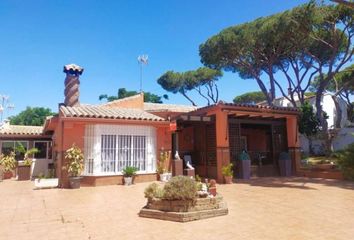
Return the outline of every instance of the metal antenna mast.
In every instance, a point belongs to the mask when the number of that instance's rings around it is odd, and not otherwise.
[[[142,78],[143,78],[142,74],[143,76],[143,65],[147,65],[148,63],[148,55],[139,55],[138,58],[138,62],[140,66],[140,92],[144,91],[143,90],[142,83],[143,83]]]
[[[10,97],[6,95],[0,95],[0,126],[3,122],[3,118],[5,110],[7,111],[7,115],[9,115],[9,111],[13,109],[14,109],[14,105],[9,103],[9,99]]]

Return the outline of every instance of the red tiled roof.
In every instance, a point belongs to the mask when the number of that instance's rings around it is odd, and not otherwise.
[[[197,107],[193,106],[183,105],[169,104],[151,103],[145,102],[144,105],[144,110],[150,112],[159,112],[163,111],[174,112],[188,112],[193,111],[197,109]]]
[[[89,106],[79,106],[75,107],[63,106],[60,107],[60,112],[62,112],[65,117],[78,117],[95,118],[118,119],[142,120],[155,121],[164,121],[164,119],[140,109],[122,108],[115,108],[100,106]]]
[[[32,126],[14,125],[8,125],[4,124],[0,129],[0,135],[41,135],[43,132],[43,127],[41,126]]]
[[[211,105],[200,108],[199,108],[193,112],[206,110],[212,108],[216,106],[229,107],[239,108],[240,110],[259,111],[265,110],[268,111],[274,111],[282,113],[291,113],[296,114],[300,113],[299,109],[298,108],[290,107],[284,107],[272,106],[272,107],[265,105],[242,104],[229,103],[226,103],[221,101],[216,104]]]

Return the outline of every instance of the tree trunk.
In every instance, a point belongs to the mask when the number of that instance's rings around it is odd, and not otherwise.
[[[350,122],[354,122],[354,105],[352,104],[351,103],[348,107],[348,114],[347,112],[348,119]]]
[[[321,83],[316,93],[315,103],[316,109],[316,116],[320,122],[321,128],[322,126],[322,131],[327,132],[327,123],[325,118],[324,117],[322,103],[321,104],[322,96],[324,91],[324,87]]]
[[[193,106],[197,106],[193,100],[187,96],[185,92],[180,92],[185,98],[191,102]]]
[[[309,145],[309,155],[313,155],[314,154],[312,146],[312,137],[310,136],[308,137]]]

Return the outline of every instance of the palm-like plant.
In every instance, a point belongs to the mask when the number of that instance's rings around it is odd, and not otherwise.
[[[20,153],[24,154],[24,165],[26,166],[30,166],[32,163],[31,157],[34,157],[32,156],[40,151],[36,148],[32,148],[27,150],[26,149],[20,142],[16,148],[16,151]]]

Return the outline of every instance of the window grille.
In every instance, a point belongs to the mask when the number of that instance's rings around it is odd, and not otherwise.
[[[100,175],[121,174],[123,169],[128,166],[133,166],[138,169],[138,173],[155,172],[156,154],[155,148],[156,144],[156,130],[154,127],[142,126],[116,125],[87,125],[85,132],[85,169],[84,171],[86,175]]]

